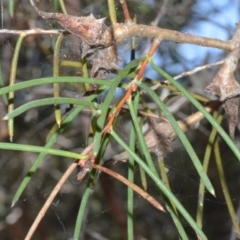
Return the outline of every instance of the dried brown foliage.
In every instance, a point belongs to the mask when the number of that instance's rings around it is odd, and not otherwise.
[[[219,100],[224,102],[223,106],[225,110],[229,123],[229,129],[230,135],[234,140],[235,129],[237,124],[238,118],[238,110],[240,90],[240,86],[236,79],[234,75],[237,68],[238,63],[240,55],[240,49],[239,47],[229,53],[225,59],[224,63],[213,79],[213,82],[208,85],[205,90],[210,93],[219,97]],[[240,29],[240,24],[238,24],[237,30],[232,40],[239,43]]]
[[[106,74],[109,70],[118,69],[117,62],[118,60],[115,47],[113,44],[106,44],[102,40],[104,33],[111,34],[111,29],[106,26],[104,22],[106,18],[97,19],[91,14],[85,17],[79,17],[58,13],[50,13],[42,11],[36,7],[36,6],[32,0],[32,4],[40,16],[46,19],[51,19],[55,20],[68,32],[82,39],[81,50],[82,48],[82,58],[86,58],[87,61],[92,65],[91,72],[91,77],[104,78]]]

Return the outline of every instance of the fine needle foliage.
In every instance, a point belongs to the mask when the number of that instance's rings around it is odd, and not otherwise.
[[[6,106],[0,127],[0,148],[6,159],[10,158],[22,166],[21,174],[15,179],[14,190],[10,191],[11,207],[23,209],[22,220],[16,220],[16,227],[23,220],[24,226],[22,231],[12,235],[14,239],[64,239],[212,239],[211,229],[204,226],[204,217],[209,221],[205,207],[206,199],[216,199],[220,193],[229,213],[228,217],[235,235],[240,236],[239,222],[224,167],[224,154],[221,150],[221,145],[228,149],[235,162],[240,161],[240,154],[235,135],[238,124],[238,110],[240,86],[236,79],[240,54],[240,23],[235,26],[235,31],[229,41],[183,33],[179,30],[158,27],[158,20],[148,25],[134,17],[134,5],[138,5],[144,11],[149,11],[143,3],[123,0],[119,1],[109,0],[98,8],[102,10],[103,18],[90,14],[75,16],[69,13],[75,8],[67,1],[52,1],[52,6],[45,12],[51,1],[30,1],[23,4],[13,0],[8,2],[9,16],[14,17],[18,8],[27,7],[33,11],[29,29],[0,29],[0,35],[14,42],[9,72],[3,66],[4,54],[1,55],[0,84],[1,105]],[[173,77],[168,72],[171,64],[161,64],[161,50],[165,41],[198,45],[227,51],[218,62],[203,64]],[[182,200],[176,191],[177,182],[171,183],[171,169],[167,167],[172,158],[176,166],[180,162],[191,167],[196,186],[194,190],[190,188],[187,194],[197,196],[192,208]],[[24,69],[21,63],[23,52],[30,48],[32,44],[38,47],[42,55],[52,63],[49,73],[38,76],[37,68],[22,81],[19,77]],[[55,234],[41,229],[48,226],[50,212],[55,206],[55,201],[64,193],[67,197],[67,204],[73,208],[68,212],[65,204],[61,208],[72,215],[66,226],[59,213],[55,213],[64,230],[64,238],[56,229]],[[40,181],[37,186],[45,186],[48,192],[40,205],[36,205],[32,214],[27,217],[28,201],[24,207],[23,200],[36,181]],[[196,91],[189,85],[184,83],[184,77],[193,75],[216,65],[221,65],[210,79],[205,79],[207,85]],[[42,142],[34,140],[34,133],[25,138],[22,129],[28,118],[33,119],[36,113],[39,118],[41,126],[40,133]],[[99,216],[98,225],[94,226],[86,220],[95,217],[90,214],[100,205],[97,201],[99,193],[102,204],[112,213],[113,222]],[[163,18],[167,13],[167,8],[171,5],[170,1],[160,1],[158,19]],[[43,23],[58,24],[56,29],[47,29],[33,24],[34,17]],[[204,127],[204,140],[201,144],[202,152],[198,143],[202,138],[194,127],[201,121]],[[26,101],[19,101],[18,94],[25,91],[34,96]],[[149,211],[137,208],[136,196],[142,198]],[[210,168],[215,160],[219,179],[215,179]],[[78,187],[77,194],[73,194],[73,181]],[[110,231],[112,224],[118,226],[119,230]],[[8,170],[9,175],[15,174],[13,167]],[[132,49],[125,48],[131,39]],[[37,89],[43,89],[41,94],[34,94]],[[20,154],[26,157],[18,158],[13,152]],[[63,51],[69,45],[72,52]],[[152,222],[154,218],[158,219],[157,225]],[[222,124],[226,114],[227,124]],[[118,188],[122,190],[118,194],[114,194]],[[31,163],[20,161],[32,159]],[[148,233],[149,227],[150,223],[152,233]],[[181,99],[186,103],[181,107]],[[174,106],[181,110],[173,111]],[[127,50],[130,60],[125,56]],[[158,228],[163,222],[165,227]],[[103,226],[108,221],[109,227]],[[9,37],[15,35],[14,40]],[[75,43],[78,47],[73,49]]]

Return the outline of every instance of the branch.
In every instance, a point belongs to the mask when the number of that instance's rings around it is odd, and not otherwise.
[[[176,42],[181,43],[187,43],[210,47],[217,48],[229,51],[231,51],[240,46],[236,41],[232,40],[226,41],[198,36],[190,34],[186,34],[176,31],[151,26],[143,25],[132,23],[120,23],[122,24],[117,24],[109,28],[103,33],[102,37],[99,42],[100,45],[109,46],[114,45],[119,45],[124,42],[127,38],[134,37],[141,37],[158,38],[164,40]],[[24,34],[28,35],[41,34],[49,34],[47,35],[56,34],[56,35],[61,34],[64,30],[47,30],[36,28],[38,29],[24,30],[15,30],[1,29],[0,34],[12,34],[19,35]]]
[[[39,29],[41,28],[35,28],[37,29],[25,30],[12,30],[4,29],[0,29],[0,34],[8,34],[19,35],[26,34],[24,35],[29,35],[44,34],[51,35],[53,34],[58,35],[64,32],[67,32],[64,30],[57,30],[53,29],[49,30]]]
[[[131,182],[127,179],[121,175],[107,168],[96,164],[92,164],[92,167],[97,169],[115,178],[120,181],[124,184],[131,188],[135,191],[146,200],[150,203],[156,208],[161,211],[165,212],[165,211],[162,205],[150,195],[142,189],[132,182]]]
[[[92,15],[85,17],[79,17],[57,13],[45,12],[39,9],[36,5],[34,0],[30,0],[32,5],[38,13],[41,16],[46,19],[53,19],[57,21],[61,26],[69,32],[79,37],[88,44],[92,46],[103,46],[106,48],[113,45],[118,45],[130,37],[142,37],[157,38],[161,43],[161,40],[167,40],[180,43],[187,43],[205,46],[218,48],[226,50],[231,51],[240,46],[236,38],[229,41],[223,41],[215,39],[202,37],[189,34],[186,34],[175,31],[160,28],[153,26],[143,25],[139,25],[134,23],[130,21],[130,18],[125,0],[120,0],[121,5],[122,4],[127,22],[126,23],[114,24],[108,28],[104,25],[105,18],[101,19],[96,19]]]
[[[101,40],[101,44],[105,45],[105,46],[113,43],[118,45],[125,41],[128,37],[144,37],[157,38],[163,40],[171,41],[181,43],[187,43],[217,48],[230,51],[240,46],[236,41],[229,40],[231,41],[224,41],[210,38],[202,37],[190,34],[186,34],[176,31],[161,28],[152,26],[143,25],[132,23],[127,23],[125,24],[117,24],[111,27],[106,31],[105,31]],[[111,37],[114,36],[114,39]]]

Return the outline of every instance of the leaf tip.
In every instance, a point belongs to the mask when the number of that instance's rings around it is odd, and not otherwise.
[[[210,192],[214,197],[216,197],[215,190],[212,188]]]

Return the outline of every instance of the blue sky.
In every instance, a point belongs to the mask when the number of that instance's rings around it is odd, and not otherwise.
[[[222,40],[226,40],[230,39],[233,35],[236,29],[236,24],[240,19],[240,0],[220,0],[222,1],[214,0],[198,0],[196,4],[192,6],[193,16],[198,16],[198,20],[193,20],[184,28],[178,30],[184,33],[188,33],[205,37],[215,38]],[[180,55],[179,60],[182,56],[183,61],[178,63],[173,63],[172,60],[167,59],[162,56],[158,54],[154,54],[154,61],[161,66],[164,61],[167,68],[166,71],[178,74],[185,71],[190,70],[202,63],[205,56],[208,56],[207,60],[209,64],[210,63],[218,61],[222,58],[222,54],[225,53],[223,50],[189,44],[179,44],[177,48],[174,50],[176,54]],[[161,77],[159,78],[158,74],[148,65],[145,75],[148,77],[155,79],[162,79]],[[171,43],[165,42],[161,44],[160,48],[164,48],[168,51],[171,51]],[[151,17],[142,15],[143,18],[146,18],[146,22],[153,21],[157,15],[157,10],[156,12],[156,16],[152,16]],[[151,4],[153,3],[149,0],[144,1]],[[126,55],[127,59],[129,60],[129,55]],[[169,60],[169,64],[165,63],[168,62]]]
[[[189,21],[188,25],[179,31],[204,37],[215,38],[222,40],[227,40],[232,37],[236,29],[236,24],[240,19],[240,0],[220,0],[222,1],[214,0],[199,0],[192,7],[193,15],[192,13],[193,19]],[[176,49],[174,45],[176,43],[164,42],[159,47],[168,51],[173,51],[172,54],[178,54],[179,63],[173,63],[172,60],[165,58],[156,53],[153,60],[161,66],[165,65],[166,66],[165,70],[172,74],[178,74],[185,71],[190,70],[202,64],[203,60],[207,55],[207,62],[210,63],[218,61],[222,58],[224,51],[219,49],[211,48],[189,44],[178,44]],[[146,76],[154,78],[159,77],[149,66],[146,72]],[[155,16],[152,16],[152,21],[154,20]],[[173,48],[171,50],[172,44]]]
[[[198,1],[198,3],[193,6],[193,10],[201,16],[207,19],[200,21],[194,22],[185,28],[184,28],[183,32],[188,33],[194,34],[206,37],[217,38],[223,40],[227,40],[231,37],[234,32],[235,28],[235,24],[239,21],[239,0],[231,0],[233,1],[226,0],[216,1],[218,0],[210,1],[204,0],[206,1]],[[218,61],[213,57],[218,55],[221,51],[216,49],[204,48],[199,46],[187,44],[182,44],[180,47],[182,53],[189,53],[186,55],[189,60],[194,59],[199,56],[199,53],[204,54],[207,52],[211,51],[211,55],[213,61]],[[213,8],[218,9],[220,7],[222,11],[213,13]],[[226,26],[230,29],[227,33]]]

